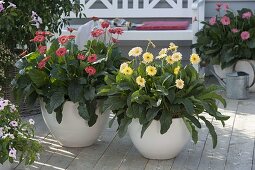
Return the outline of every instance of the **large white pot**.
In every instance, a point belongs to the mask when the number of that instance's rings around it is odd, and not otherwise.
[[[3,165],[1,163],[0,165],[0,170],[11,170],[11,166],[8,160],[7,159],[7,163],[6,161]]]
[[[245,72],[249,74],[249,86],[252,86],[249,89],[250,92],[255,92],[255,84],[253,83],[255,76],[255,60],[240,60],[236,63],[235,68],[236,69],[234,70],[239,71]]]
[[[177,118],[172,120],[172,123],[169,129],[165,134],[161,134],[160,131],[160,122],[155,120],[152,122],[145,132],[142,138],[141,139],[141,135],[142,125],[140,124],[138,119],[134,119],[131,123],[128,128],[128,132],[131,139],[134,145],[141,154],[145,157],[151,159],[170,159],[176,157],[183,149],[187,143],[190,139],[190,134],[185,124],[181,118]]]
[[[220,65],[213,65],[214,70],[217,75],[222,79],[225,79],[226,78],[226,74],[231,73],[233,72],[234,68],[234,66],[227,67],[223,69],[222,69]]]
[[[87,121],[86,121],[81,117],[80,116],[78,112],[78,104],[72,103],[74,102],[67,101],[64,105],[62,115],[63,113],[63,118],[61,124],[58,124],[55,113],[49,114],[45,108],[45,104],[41,102],[41,109],[44,120],[47,126],[51,132],[52,134],[58,141],[62,146],[71,147],[84,147],[92,145],[98,138],[105,127],[109,117],[109,112],[103,114],[99,112],[99,107],[97,107],[96,112],[98,116],[97,122],[91,127],[89,127]],[[101,103],[99,102],[98,106]]]

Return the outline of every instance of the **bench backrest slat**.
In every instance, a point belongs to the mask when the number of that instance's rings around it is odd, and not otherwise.
[[[192,10],[191,5],[192,7],[193,0],[80,0],[80,4],[84,4],[84,12],[87,17],[91,17],[96,16],[100,18],[114,18],[118,17],[123,18],[168,18],[172,17],[177,18],[192,18]],[[72,14],[70,17],[75,18]]]

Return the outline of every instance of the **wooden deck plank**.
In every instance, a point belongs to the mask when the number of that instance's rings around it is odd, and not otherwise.
[[[252,169],[252,162],[254,146],[255,128],[255,116],[254,112],[255,101],[253,100],[254,101],[248,100],[250,101],[239,101],[238,109],[236,117],[233,131],[230,142],[228,156],[226,161],[226,165],[225,169],[228,170],[248,170]]]
[[[170,170],[174,161],[174,159],[169,159],[171,160],[149,160],[147,164],[146,165],[145,170]]]
[[[98,141],[93,145],[89,147],[83,148],[80,153],[67,168],[69,170],[89,170],[93,169],[93,168],[109,146],[112,141],[116,135],[116,133],[109,131],[105,131],[100,139],[100,141]]]
[[[128,152],[126,157],[124,159],[119,169],[120,170],[139,170],[144,169],[148,161],[148,159],[144,158],[135,147],[136,146],[132,146],[132,147],[129,152]]]
[[[212,147],[212,143],[211,136],[209,136],[207,142],[206,140],[206,145],[202,155],[198,170],[208,170],[206,169],[224,170],[225,164],[225,162],[227,158],[228,146],[230,141],[232,130],[233,124],[234,122],[237,109],[238,101],[231,100],[227,100],[227,108],[223,108],[221,105],[219,111],[223,114],[230,116],[230,119],[226,121],[226,124],[224,128],[223,128],[221,123],[217,121],[213,121],[213,124],[215,127],[216,132],[218,136],[218,144],[216,148],[214,150]]]
[[[194,144],[191,140],[186,147],[175,159],[173,164],[171,168],[171,170],[192,170],[197,169],[203,152],[205,145],[205,143],[208,137],[208,130],[206,126],[202,123],[202,128],[200,129],[198,129],[199,137],[197,144]],[[206,115],[208,114],[204,114],[204,115],[208,120],[212,120],[213,119]]]
[[[62,170],[66,169],[71,170],[113,170],[117,169],[124,170],[137,170],[141,169],[152,170],[204,170],[208,169],[215,170],[219,170],[223,169],[230,170],[242,170],[251,169],[255,170],[255,156],[254,154],[255,150],[254,146],[255,138],[255,95],[252,94],[251,99],[243,101],[228,100],[228,107],[222,111],[223,113],[232,116],[226,123],[226,127],[222,128],[221,124],[213,121],[218,134],[218,145],[216,149],[212,149],[211,138],[205,125],[199,132],[199,142],[195,146],[191,140],[183,151],[175,159],[159,161],[160,160],[149,160],[145,158],[136,150],[128,136],[121,139],[116,136],[116,131],[117,123],[114,124],[114,128],[106,128],[99,140],[93,146],[84,148],[69,148],[61,147],[51,135],[45,125],[41,115],[32,116],[36,123],[36,136],[40,139],[44,139],[43,144],[46,150],[41,155],[41,159],[33,165],[28,167],[23,166],[20,164],[15,170],[36,170],[40,169],[47,170]],[[236,117],[234,116],[236,112]]]
[[[120,166],[125,159],[125,157],[132,146],[132,143],[128,135],[124,136],[126,137],[120,138],[117,136],[116,136],[111,144],[104,154],[99,160],[94,168],[96,170],[107,170],[109,169],[114,170],[119,169]]]

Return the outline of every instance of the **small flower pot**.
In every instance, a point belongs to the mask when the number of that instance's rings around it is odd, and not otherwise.
[[[249,89],[250,92],[255,92],[255,85],[254,81],[255,75],[255,60],[240,60],[236,63],[235,68],[236,69],[234,70],[239,71],[245,72],[249,74],[249,86],[252,86]]]
[[[56,115],[54,112],[51,114],[48,113],[43,102],[41,102],[41,109],[44,120],[47,126],[52,134],[62,146],[69,147],[84,147],[92,145],[98,138],[105,127],[109,117],[109,112],[103,114],[99,112],[99,107],[97,107],[96,112],[98,116],[97,122],[91,127],[89,127],[87,121],[86,121],[81,117],[80,116],[78,112],[78,104],[68,101],[64,104],[62,115],[63,113],[63,118],[61,123],[59,124],[56,119]],[[98,102],[98,106],[99,106],[101,102]]]
[[[220,65],[213,65],[214,70],[217,75],[222,79],[226,79],[226,74],[231,73],[233,72],[234,68],[234,66],[227,67],[223,69],[222,69]]]
[[[169,129],[165,134],[161,134],[160,131],[160,122],[155,120],[152,122],[145,132],[142,138],[141,139],[141,135],[142,125],[140,124],[138,119],[134,119],[129,126],[128,131],[130,137],[134,145],[141,154],[145,157],[151,159],[170,159],[175,157],[180,153],[191,138],[190,134],[185,124],[182,119],[183,118],[177,118],[172,120],[172,123]]]
[[[8,161],[3,164],[4,165],[0,164],[0,170],[11,170],[12,169],[10,164],[8,160],[6,160]]]

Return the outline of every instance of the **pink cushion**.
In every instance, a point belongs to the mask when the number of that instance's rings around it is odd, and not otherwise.
[[[136,30],[184,30],[188,29],[189,23],[189,21],[152,21],[148,22],[144,22],[143,25],[139,26],[136,27]]]

